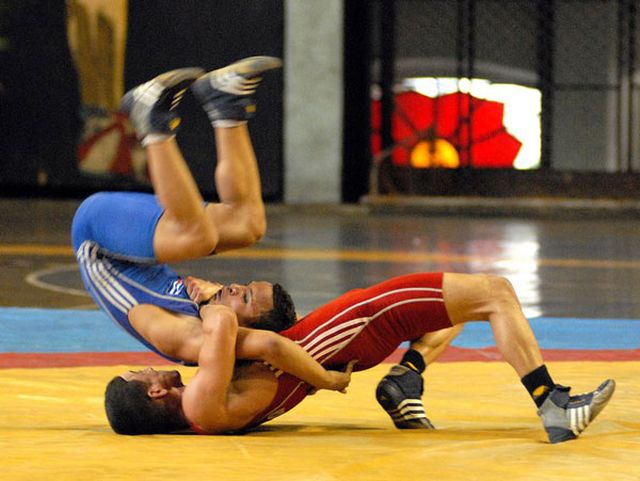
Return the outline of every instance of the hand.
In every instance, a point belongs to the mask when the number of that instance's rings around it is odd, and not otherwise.
[[[191,300],[198,304],[200,304],[209,300],[224,287],[221,284],[189,276],[185,279],[185,285],[189,296]]]
[[[322,388],[330,390],[338,391],[344,394],[347,390],[348,385],[350,384],[351,376],[353,369],[354,365],[359,361],[353,360],[348,363],[348,364],[344,372],[336,371],[327,371],[330,378],[328,385]],[[311,394],[315,394],[314,390]]]

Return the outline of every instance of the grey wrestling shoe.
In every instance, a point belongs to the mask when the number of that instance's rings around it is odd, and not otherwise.
[[[143,140],[148,134],[153,133],[172,135],[176,131],[180,123],[180,118],[175,110],[186,90],[192,83],[204,73],[203,69],[193,67],[174,70],[164,73],[128,91],[121,100],[121,111],[127,113],[139,139]]]
[[[570,388],[558,385],[553,389],[538,410],[538,414],[542,419],[545,429],[552,444],[574,439],[589,425],[608,403],[615,390],[615,380],[609,379],[604,382],[595,390],[591,392],[574,396],[569,395]]]
[[[214,126],[236,125],[240,122],[245,121],[254,115],[256,107],[253,95],[262,79],[261,74],[269,70],[276,69],[282,67],[282,62],[279,58],[266,56],[256,56],[243,59],[225,67],[210,72],[195,82],[191,87],[194,94],[200,101],[210,120]]]
[[[398,429],[434,429],[425,412],[421,397],[423,392],[423,380],[420,374],[403,365],[395,365],[385,377],[379,383],[376,390],[376,399],[383,409],[387,412]]]

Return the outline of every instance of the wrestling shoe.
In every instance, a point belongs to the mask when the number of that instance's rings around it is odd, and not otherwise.
[[[204,74],[204,70],[195,67],[174,70],[164,73],[130,90],[122,97],[120,110],[127,113],[139,139],[144,144],[144,139],[150,134],[173,135],[182,121],[175,110],[186,90],[197,78]]]
[[[269,70],[276,69],[282,67],[282,62],[279,58],[266,56],[256,56],[243,59],[225,67],[210,72],[198,79],[190,88],[206,112],[212,124],[216,127],[220,127],[237,125],[249,119],[255,114],[256,106],[253,96],[262,78],[261,74]]]
[[[615,390],[615,380],[609,379],[604,382],[595,390],[591,392],[573,396],[569,395],[570,388],[558,385],[553,389],[538,410],[538,414],[542,419],[545,429],[552,444],[574,439],[589,425],[608,403]]]
[[[389,415],[398,429],[434,429],[425,412],[421,397],[423,393],[423,380],[420,374],[403,365],[395,365],[385,377],[379,383],[376,390],[376,400]]]

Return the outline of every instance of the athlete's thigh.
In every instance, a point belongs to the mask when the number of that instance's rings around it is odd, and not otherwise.
[[[479,321],[488,320],[488,315],[492,298],[491,294],[493,285],[495,280],[494,276],[479,274],[469,274],[445,273],[443,277],[443,297],[446,309],[452,324],[454,325],[470,321]]]

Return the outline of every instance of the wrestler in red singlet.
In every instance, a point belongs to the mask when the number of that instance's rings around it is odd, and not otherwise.
[[[353,371],[368,369],[380,363],[394,351],[402,342],[415,340],[429,332],[452,326],[445,308],[442,292],[442,273],[422,273],[397,277],[368,288],[349,291],[335,300],[313,311],[281,334],[298,343],[327,369],[342,369],[350,360],[359,360]],[[249,423],[248,427],[255,426],[281,415],[291,409],[304,399],[312,387],[287,373],[277,372],[278,388],[272,403]]]

